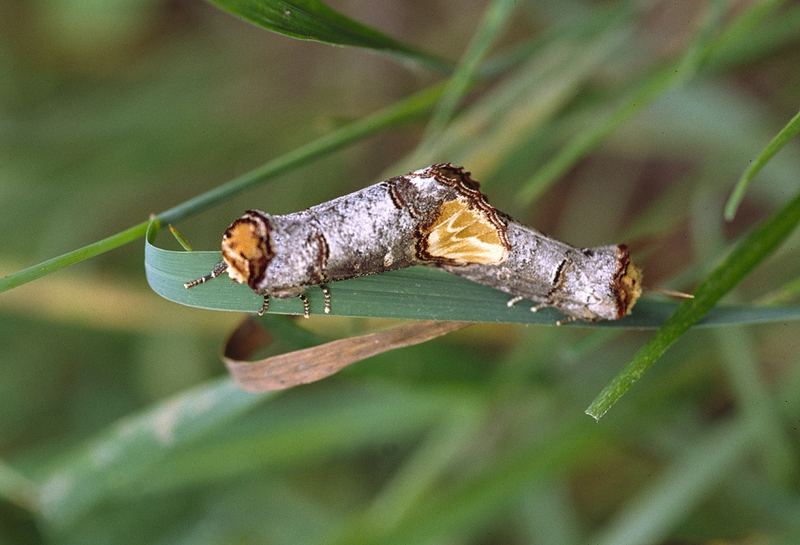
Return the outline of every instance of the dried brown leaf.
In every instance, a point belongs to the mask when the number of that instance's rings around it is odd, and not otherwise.
[[[284,389],[321,380],[356,362],[394,349],[416,345],[470,325],[464,322],[442,321],[420,321],[363,335],[337,340],[312,347],[253,361],[246,360],[256,350],[271,342],[271,335],[255,319],[249,318],[241,323],[231,335],[224,348],[223,359],[234,380],[246,391],[259,392]]]

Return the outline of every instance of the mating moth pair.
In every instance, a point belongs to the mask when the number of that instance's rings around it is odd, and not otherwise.
[[[229,226],[222,237],[222,261],[207,275],[184,284],[189,289],[226,272],[235,282],[244,283],[264,298],[259,315],[267,311],[270,297],[300,297],[307,317],[310,308],[304,291],[312,285],[323,288],[326,313],[330,311],[331,300],[328,282],[418,265],[436,266],[480,284],[488,285],[512,295],[509,306],[526,299],[534,303],[533,310],[552,305],[572,320],[615,320],[629,314],[641,293],[641,270],[632,262],[625,244],[579,249],[553,239],[518,222],[490,205],[469,172],[450,164],[437,164],[393,178],[299,212],[273,216],[257,210],[249,210]]]

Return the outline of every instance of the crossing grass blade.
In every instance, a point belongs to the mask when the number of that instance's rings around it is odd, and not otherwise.
[[[800,192],[789,203],[761,224],[742,240],[724,260],[701,284],[694,293],[695,297],[682,303],[647,344],[640,349],[625,369],[606,386],[586,410],[587,414],[598,420],[613,406],[644,373],[653,364],[691,327],[709,313],[719,300],[744,278],[754,267],[760,263],[790,234],[800,221]]]
[[[578,134],[518,189],[517,198],[525,204],[530,204],[543,194],[559,177],[563,175],[581,159],[591,152],[621,125],[650,104],[667,91],[684,83],[692,78],[701,67],[712,50],[714,33],[727,8],[725,2],[715,1],[709,7],[702,24],[694,40],[679,59],[667,63],[662,67],[656,69],[631,86],[630,91],[602,121],[589,127]]]
[[[427,88],[366,117],[357,120],[289,152],[270,160],[258,167],[212,189],[195,196],[156,215],[162,223],[176,222],[201,212],[237,194],[284,173],[360,140],[381,130],[401,124],[424,114],[435,104],[442,91],[442,86],[437,84]],[[75,264],[110,251],[143,237],[146,233],[149,223],[144,221],[108,237],[7,275],[0,278],[0,293],[14,288]]]
[[[487,9],[483,19],[463,56],[447,84],[442,96],[431,117],[418,150],[427,148],[439,137],[455,113],[459,104],[470,87],[470,81],[476,77],[481,61],[504,29],[516,4],[513,0],[494,0]]]
[[[771,305],[785,304],[795,299],[800,297],[800,276],[788,282],[783,285],[759,298],[758,302],[762,304],[773,304]]]
[[[749,185],[752,180],[766,165],[790,140],[800,132],[800,112],[798,112],[776,135],[761,152],[756,159],[752,162],[739,179],[725,207],[725,218],[728,222],[733,220],[740,204]]]
[[[352,19],[334,10],[319,0],[208,0],[214,5],[255,25],[273,32],[298,39],[315,41],[335,45],[361,47],[384,52],[410,60],[431,69],[442,72],[449,72],[452,65],[447,61],[394,39],[377,30]]]

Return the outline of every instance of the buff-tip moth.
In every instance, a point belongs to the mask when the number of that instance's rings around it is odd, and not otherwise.
[[[304,316],[309,316],[309,303],[304,291],[313,285],[322,287],[325,313],[330,312],[331,298],[327,283],[417,265],[436,266],[480,284],[488,285],[511,295],[509,306],[525,299],[534,303],[532,311],[548,306],[556,307],[571,320],[615,320],[629,314],[641,293],[641,270],[632,262],[625,244],[577,249],[519,223],[490,205],[469,172],[450,164],[437,164],[366,187],[361,190],[286,216],[250,210],[233,222],[222,235],[222,261],[207,275],[183,285],[189,289],[226,272],[235,282],[244,283],[264,298],[259,316],[268,310],[270,297],[299,297],[303,300]]]

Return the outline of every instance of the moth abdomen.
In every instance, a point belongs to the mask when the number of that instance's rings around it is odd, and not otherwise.
[[[512,221],[508,224],[511,247],[507,260],[499,265],[472,264],[465,266],[446,266],[447,271],[476,282],[494,287],[515,297],[529,300],[537,304],[531,310],[537,310],[544,306],[553,306],[572,318],[589,321],[618,319],[628,314],[641,293],[641,271],[631,262],[626,246],[606,246],[580,250],[550,238],[532,229]]]

